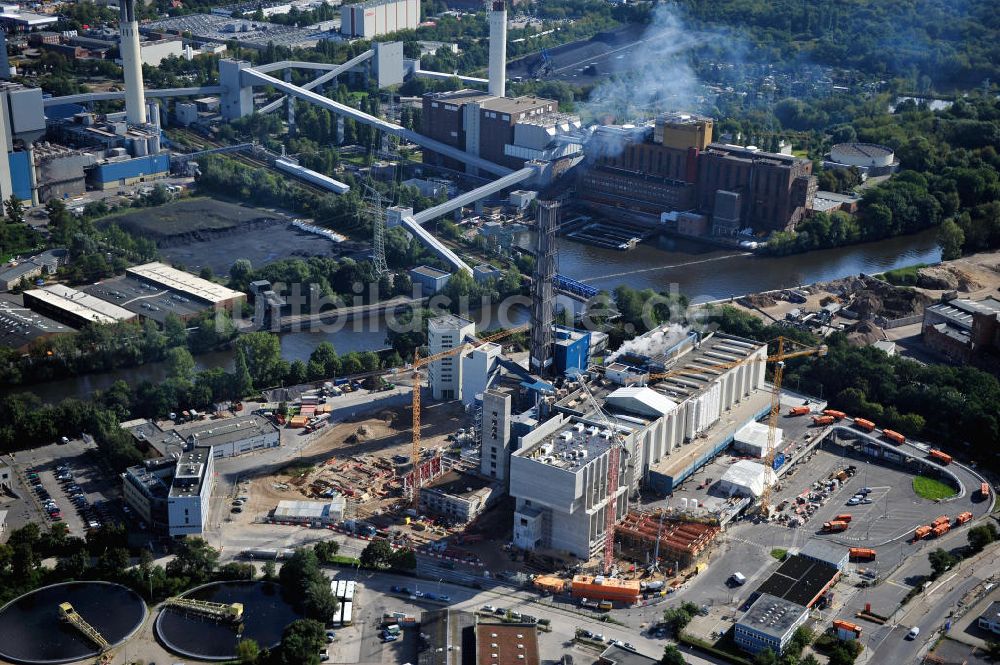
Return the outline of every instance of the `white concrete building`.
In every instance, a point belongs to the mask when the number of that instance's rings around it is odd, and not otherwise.
[[[209,447],[198,446],[182,454],[178,462],[168,496],[167,505],[169,529],[168,533],[172,537],[202,534],[203,525],[209,514],[210,500],[214,475],[214,460]]]
[[[467,338],[475,335],[475,323],[454,315],[445,315],[428,320],[428,347],[432,355],[462,346]],[[460,354],[456,354],[433,362],[428,367],[428,378],[433,398],[437,400],[453,400],[462,398],[462,363]]]
[[[283,500],[279,502],[272,514],[273,519],[280,522],[289,522],[317,526],[331,526],[343,520],[346,507],[346,498],[338,495],[327,502]]]
[[[512,398],[509,392],[491,389],[483,393],[480,457],[480,473],[484,476],[495,478],[506,483],[509,477],[510,457],[512,451],[511,420]]]
[[[473,404],[477,396],[482,396],[500,371],[499,361],[502,350],[501,344],[488,343],[462,354],[461,361],[461,370],[462,384],[460,398],[465,406]]]
[[[185,51],[182,39],[161,39],[140,42],[139,49],[142,64],[151,66],[158,67],[163,60],[171,56],[175,56],[180,57],[184,56]]]
[[[341,22],[340,31],[343,36],[369,39],[403,30],[416,30],[420,21],[420,0],[369,0],[366,2],[344,5],[341,10]]]
[[[514,544],[523,549],[556,549],[586,559],[598,553],[604,544],[612,427],[621,435],[625,448],[620,454],[616,521],[622,519],[628,509],[628,496],[642,484],[666,495],[695,468],[722,450],[728,443],[728,436],[698,437],[763,385],[766,345],[724,335],[712,335],[690,343],[688,348],[665,361],[654,356],[645,359],[655,371],[640,367],[639,374],[684,370],[676,375],[645,385],[616,385],[607,377],[592,381],[589,388],[609,420],[599,414],[582,390],[571,384],[564,395],[550,398],[549,408],[557,414],[520,439],[520,447],[510,457],[510,494],[515,497]],[[490,427],[489,415],[484,408],[484,431]],[[484,437],[483,462],[489,452]]]

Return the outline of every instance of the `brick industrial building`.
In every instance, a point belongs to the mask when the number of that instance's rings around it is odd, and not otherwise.
[[[497,164],[515,169],[523,167],[526,161],[538,159],[553,161],[580,154],[579,144],[555,144],[555,136],[579,130],[581,124],[578,117],[558,112],[558,103],[554,100],[528,96],[512,98],[494,96],[480,91],[466,90],[426,94],[422,101],[421,134]],[[424,151],[424,162],[456,170],[466,169],[461,163],[430,151]]]
[[[748,226],[760,231],[793,229],[810,207],[817,186],[810,161],[786,155],[712,142],[713,120],[701,116],[674,113],[661,115],[654,124],[635,127],[604,126],[598,129],[586,149],[587,162],[577,175],[577,190],[582,200],[599,206],[623,208],[660,218],[660,213],[674,211],[697,211],[712,217],[711,231],[715,235],[733,235]]]

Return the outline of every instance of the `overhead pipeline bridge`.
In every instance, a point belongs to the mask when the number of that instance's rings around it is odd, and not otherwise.
[[[328,82],[373,57],[375,50],[369,50],[339,65],[324,65],[329,71],[313,80],[301,86],[303,90],[312,90]],[[285,61],[261,66],[254,68],[259,72],[265,73],[289,67],[299,67],[299,65],[313,65],[322,63],[304,63],[297,61]],[[259,108],[258,113],[268,113],[277,110],[285,101],[287,97],[283,96]],[[320,67],[301,67],[308,69],[324,69]]]
[[[48,107],[69,104],[79,104],[98,101],[125,100],[125,91],[108,91],[104,92],[83,93],[56,97],[43,98],[43,107]],[[216,85],[214,86],[206,86],[162,89],[145,89],[145,98],[161,98],[210,95],[220,94],[224,91],[222,86]]]

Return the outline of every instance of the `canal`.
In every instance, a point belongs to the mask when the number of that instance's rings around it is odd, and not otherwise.
[[[660,236],[629,251],[611,250],[580,243],[564,238],[558,239],[558,270],[562,274],[608,291],[625,283],[635,288],[668,291],[675,288],[696,303],[738,295],[830,280],[862,273],[876,273],[918,263],[933,263],[941,260],[935,230],[882,241],[783,257],[760,257],[745,252],[722,249],[687,240]],[[307,361],[312,350],[322,341],[330,341],[340,354],[386,348],[386,321],[381,317],[370,317],[348,323],[337,329],[323,329],[311,332],[289,332],[281,335],[282,356],[289,361],[300,360]],[[49,403],[70,397],[87,399],[95,390],[105,389],[121,378],[134,386],[144,381],[160,382],[167,377],[164,363],[151,363],[143,366],[19,387],[0,387],[0,394],[22,390],[33,392]],[[232,369],[233,360],[231,352],[214,352],[196,357],[198,369],[217,367]],[[479,329],[499,327],[496,307],[480,311],[475,318]],[[529,313],[523,308],[516,308],[509,317],[511,326],[526,321]]]

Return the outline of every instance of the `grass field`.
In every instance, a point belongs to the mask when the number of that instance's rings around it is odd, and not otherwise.
[[[914,492],[921,497],[930,500],[936,500],[948,498],[957,494],[957,491],[950,486],[936,479],[924,476],[916,476],[912,481]]]

